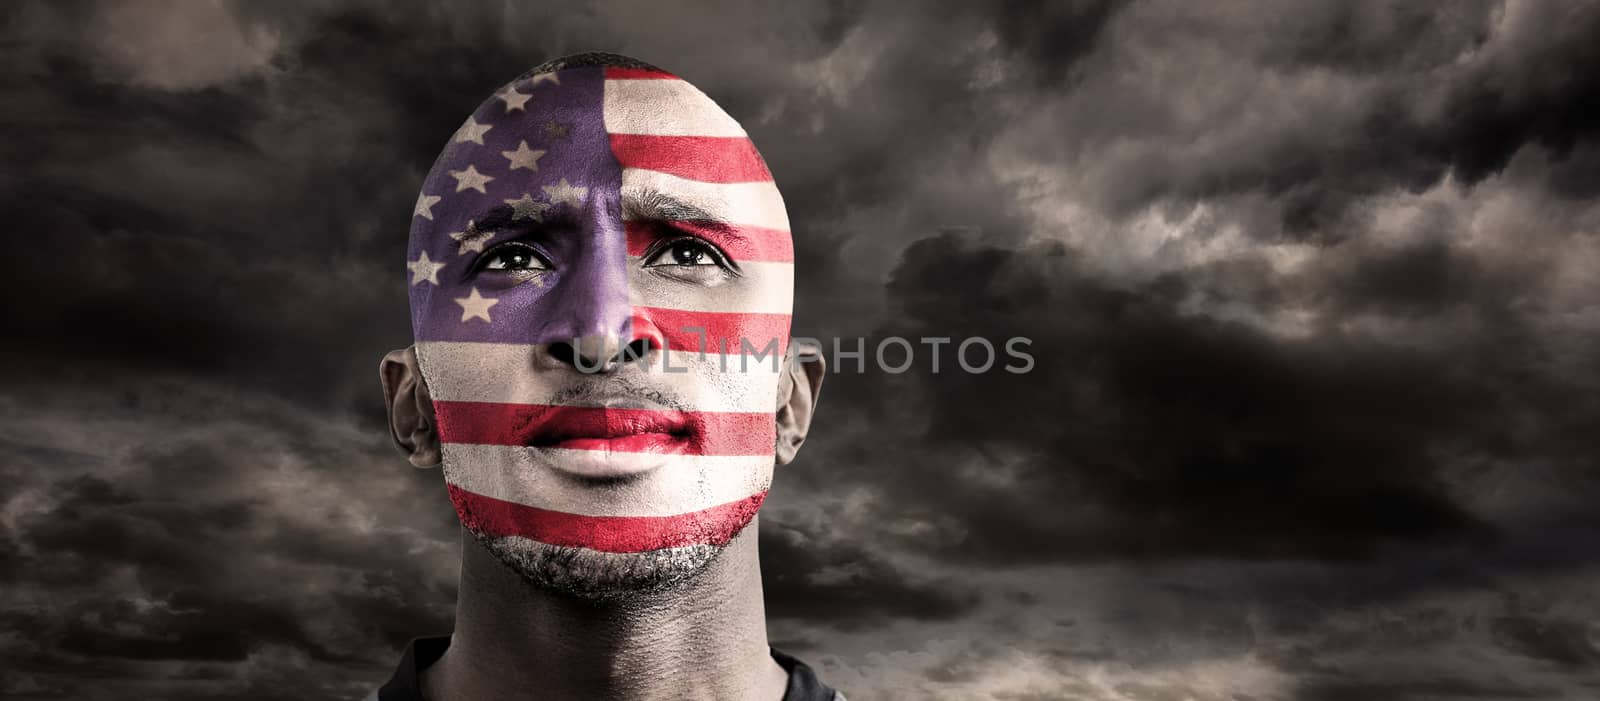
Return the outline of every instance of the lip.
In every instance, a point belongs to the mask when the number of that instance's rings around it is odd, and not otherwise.
[[[552,466],[561,471],[587,477],[619,477],[645,472],[660,465],[663,456],[688,453],[692,439],[692,423],[683,412],[642,406],[635,402],[617,401],[604,406],[567,406],[549,407],[531,418],[521,429],[522,444],[546,452]]]

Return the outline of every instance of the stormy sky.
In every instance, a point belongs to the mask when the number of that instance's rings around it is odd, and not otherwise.
[[[933,372],[922,355],[908,373],[831,374],[801,459],[781,469],[760,525],[771,638],[854,699],[1308,700],[1581,699],[1600,697],[1600,40],[1600,5],[1565,3],[918,3],[845,0],[712,5],[475,3],[7,4],[0,12],[3,216],[11,243],[0,308],[0,697],[23,699],[356,699],[387,677],[408,638],[450,630],[460,540],[438,472],[411,469],[387,442],[376,369],[382,353],[410,342],[403,248],[424,172],[464,116],[500,84],[553,56],[600,49],[634,55],[692,80],[743,122],[773,170],[796,230],[796,333],[820,338],[1031,337],[1036,364],[1028,374]]]

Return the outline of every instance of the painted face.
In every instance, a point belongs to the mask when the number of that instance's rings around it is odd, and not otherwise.
[[[477,108],[437,158],[416,204],[408,255],[412,317],[418,355],[435,404],[449,494],[466,529],[524,562],[551,547],[612,554],[704,551],[722,546],[754,518],[772,476],[778,362],[788,338],[793,282],[791,237],[783,202],[768,169],[741,127],[698,89],[665,72],[581,66],[510,82]],[[622,344],[629,343],[643,359],[605,364]]]

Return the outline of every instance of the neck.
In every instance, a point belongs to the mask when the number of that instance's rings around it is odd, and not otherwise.
[[[675,590],[628,601],[599,603],[576,599],[531,585],[496,559],[472,537],[465,534],[455,630],[446,654],[422,673],[423,694],[431,700],[468,701],[517,697],[635,701],[651,699],[782,699],[788,674],[771,658],[766,637],[764,609],[756,543],[756,522],[752,522],[699,574]]]

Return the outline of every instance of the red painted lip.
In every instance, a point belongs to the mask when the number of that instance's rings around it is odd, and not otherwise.
[[[692,423],[686,413],[668,410],[632,408],[552,406],[527,417],[528,421],[520,432],[523,446],[618,452],[674,453],[687,452],[692,440]]]
[[[553,447],[562,441],[593,439],[604,442],[586,444],[603,449],[621,448],[632,441],[647,447],[653,443],[689,454],[709,456],[739,456],[772,455],[774,414],[769,412],[722,412],[673,410],[664,406],[617,398],[603,406],[580,406],[449,401],[433,401],[439,434],[443,443],[533,447]],[[646,434],[665,434],[651,439]]]

